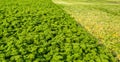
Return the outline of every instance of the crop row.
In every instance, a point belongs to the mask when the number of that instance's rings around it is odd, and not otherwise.
[[[2,2],[0,5],[0,62],[44,62],[62,62],[60,61],[64,62],[64,61],[68,62],[73,61],[78,62],[82,61],[80,62],[115,62],[115,58],[114,57],[104,46],[97,44],[97,39],[96,39],[88,33],[87,32],[82,26],[77,24],[73,18],[72,18],[67,14],[58,6],[52,3],[51,0],[15,0],[17,1],[11,0],[12,1],[6,0],[0,0]]]

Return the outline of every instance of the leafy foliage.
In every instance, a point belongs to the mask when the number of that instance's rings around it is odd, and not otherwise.
[[[10,0],[12,1],[6,0],[0,0],[2,2],[0,5],[0,62],[10,62],[8,61],[15,62],[56,62],[56,61],[60,62],[64,62],[64,61],[68,62],[72,61],[77,62],[115,62],[115,59],[112,54],[105,49],[104,46],[101,46],[97,44],[97,40],[88,33],[79,25],[75,22],[73,18],[72,18],[62,10],[61,10],[59,6],[57,6],[54,4],[49,0]]]

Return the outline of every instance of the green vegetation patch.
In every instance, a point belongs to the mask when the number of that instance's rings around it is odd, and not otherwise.
[[[97,40],[86,31],[82,26],[78,25],[73,18],[72,18],[62,10],[61,9],[59,6],[57,6],[51,2],[51,0],[6,0],[0,0],[0,62],[51,62],[73,62],[71,61],[78,62],[114,62],[116,61],[114,57],[104,46],[100,45],[97,44]]]

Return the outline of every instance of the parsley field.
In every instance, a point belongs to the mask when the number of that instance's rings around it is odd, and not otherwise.
[[[60,7],[55,4],[50,0],[0,0],[0,62],[115,62],[118,60],[114,58],[116,55],[108,51],[104,45],[100,44],[98,44],[98,40],[90,34],[79,24],[72,18],[61,9],[61,7]]]
[[[105,45],[105,47],[116,54],[118,59],[120,60],[120,0],[51,0],[56,4],[62,6],[61,8],[65,10],[68,14],[71,14],[72,18],[73,16],[75,20],[76,18],[76,21],[86,28],[86,30],[98,39],[99,39],[98,43],[99,42]]]

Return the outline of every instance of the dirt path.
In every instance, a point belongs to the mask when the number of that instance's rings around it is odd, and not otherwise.
[[[100,4],[105,5],[120,5],[120,4],[108,3],[97,3],[99,4],[92,3],[80,2],[68,2],[61,0],[52,0],[53,2],[57,4],[68,5],[81,5],[79,4],[86,5],[102,5]]]

